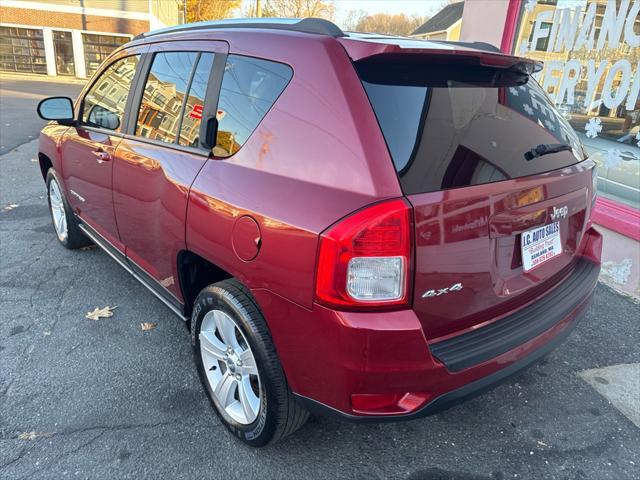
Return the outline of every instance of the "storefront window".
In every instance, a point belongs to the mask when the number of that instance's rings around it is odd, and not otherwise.
[[[42,74],[47,74],[43,35],[42,29],[32,29],[8,27],[0,27],[0,70],[18,72]]]
[[[73,46],[71,32],[63,31],[53,31],[53,40],[56,63],[56,71],[58,75],[75,76],[75,66],[73,50]]]
[[[640,208],[640,15],[640,1],[618,0],[523,0],[514,52],[516,54],[544,61],[545,68],[536,76],[543,88],[556,103],[559,109],[579,135],[589,154],[598,164],[598,188],[600,195]]]
[[[93,34],[82,33],[85,56],[85,64],[87,76],[93,75],[103,61],[117,48],[130,40],[130,37]]]

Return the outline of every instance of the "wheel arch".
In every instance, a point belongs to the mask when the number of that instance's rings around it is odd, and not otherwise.
[[[44,181],[46,182],[48,170],[53,167],[53,165],[51,159],[45,154],[39,151],[38,155],[38,159],[41,173]]]
[[[234,278],[232,274],[205,258],[189,250],[183,250],[178,253],[177,262],[178,279],[184,302],[184,312],[185,316],[190,317],[195,300],[202,289],[214,283],[227,279]]]

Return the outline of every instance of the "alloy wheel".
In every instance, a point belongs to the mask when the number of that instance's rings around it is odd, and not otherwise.
[[[59,240],[63,242],[68,238],[68,227],[63,199],[59,185],[56,180],[51,180],[49,184],[49,201],[54,227]]]
[[[240,424],[247,425],[255,421],[260,411],[261,401],[261,384],[254,355],[240,328],[230,316],[221,310],[211,310],[205,315],[202,321],[199,337],[202,362],[211,391],[218,405],[227,415]]]

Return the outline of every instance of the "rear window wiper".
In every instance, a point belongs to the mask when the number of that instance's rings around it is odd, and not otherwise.
[[[571,151],[572,147],[567,144],[540,144],[533,148],[529,151],[525,152],[524,157],[527,161],[529,161],[535,158],[540,157],[547,154],[556,153],[564,151]]]

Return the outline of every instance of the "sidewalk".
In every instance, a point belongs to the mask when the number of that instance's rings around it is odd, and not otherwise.
[[[52,83],[71,84],[79,84],[84,85],[90,79],[72,77],[41,75],[35,74],[19,73],[0,71],[0,81],[5,80],[15,80],[36,81],[40,81]]]

